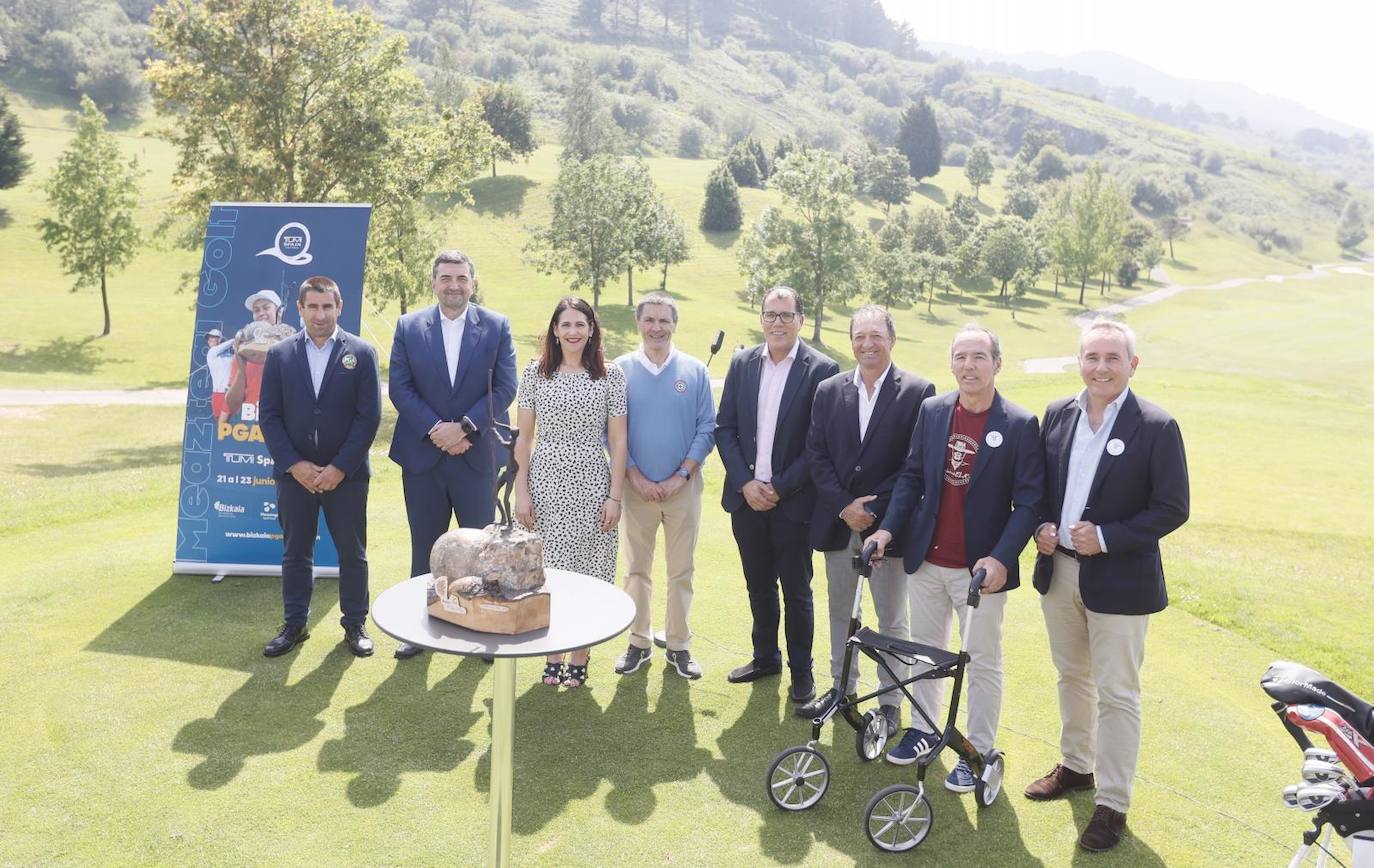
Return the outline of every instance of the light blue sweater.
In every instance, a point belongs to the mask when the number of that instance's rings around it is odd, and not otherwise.
[[[715,410],[709,374],[705,365],[695,358],[675,350],[662,371],[655,376],[640,361],[639,351],[628,353],[615,360],[628,380],[628,462],[651,481],[660,482],[673,475],[686,458],[702,464],[714,445]]]

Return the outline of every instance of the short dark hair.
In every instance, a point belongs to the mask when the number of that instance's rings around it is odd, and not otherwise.
[[[775,296],[790,297],[793,301],[795,312],[800,316],[804,316],[803,303],[800,294],[792,288],[784,285],[777,285],[768,290],[763,297],[760,303],[760,313],[762,313],[767,302],[770,298]]]
[[[896,336],[894,320],[887,309],[878,305],[870,304],[859,307],[853,312],[850,319],[849,332],[852,341],[855,321],[864,316],[880,316],[884,321],[890,338],[895,340]]]
[[[663,305],[670,308],[672,320],[675,325],[678,321],[678,312],[676,304],[672,297],[663,292],[654,292],[645,296],[638,302],[635,312],[635,320],[638,321],[645,306],[650,305]]]
[[[476,278],[476,265],[468,255],[456,249],[442,250],[436,254],[432,267],[432,279],[437,276],[438,267],[442,264],[468,265],[469,277]]]
[[[300,284],[298,299],[298,307],[304,305],[304,297],[307,292],[332,293],[336,304],[340,309],[342,305],[342,298],[338,285],[329,276],[311,276]]]

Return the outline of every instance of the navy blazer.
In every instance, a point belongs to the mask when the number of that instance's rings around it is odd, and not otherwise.
[[[1090,488],[1083,519],[1100,527],[1107,551],[1097,556],[1079,556],[1079,591],[1086,609],[1099,613],[1142,615],[1164,610],[1168,601],[1158,540],[1186,522],[1189,514],[1189,485],[1183,441],[1177,422],[1161,407],[1139,398],[1131,391],[1122,405],[1109,436],[1125,446],[1118,456],[1105,448]],[[1071,446],[1081,411],[1075,396],[1049,404],[1044,417],[1044,457],[1047,485],[1040,521],[1060,523]],[[1034,586],[1043,594],[1048,591],[1053,571],[1053,556],[1038,555],[1035,571]]]
[[[811,425],[807,441],[808,462],[817,493],[810,529],[810,545],[817,551],[837,551],[847,547],[852,531],[838,514],[858,496],[877,495],[867,506],[878,518],[863,537],[877,530],[886,511],[922,402],[935,394],[935,386],[925,378],[903,371],[893,365],[880,385],[876,401],[862,442],[858,434],[859,398],[853,370],[832,376],[819,385],[813,402]],[[888,552],[898,554],[900,548],[893,545]]]
[[[454,383],[450,385],[438,304],[405,315],[397,322],[391,351],[388,387],[390,399],[399,413],[388,456],[408,472],[425,472],[435,467],[444,453],[429,439],[429,432],[438,421],[456,422],[466,415],[477,427],[479,433],[471,438],[475,446],[459,456],[479,474],[492,474],[495,440],[482,441],[491,417],[489,406],[494,407],[497,420],[504,423],[509,421],[508,410],[517,388],[516,360],[507,317],[469,302]],[[488,402],[489,374],[492,397]],[[495,457],[504,464],[504,454]]]
[[[375,351],[366,341],[340,328],[323,377],[319,397],[315,395],[304,343],[310,339],[304,330],[275,344],[266,354],[259,401],[260,423],[266,444],[274,462],[273,476],[284,477],[295,463],[305,459],[321,466],[333,465],[350,478],[367,478],[370,474],[368,451],[375,438],[381,420],[380,376]]]
[[[998,391],[989,410],[983,441],[976,456],[964,508],[965,554],[970,568],[980,559],[989,555],[1007,567],[1005,591],[1019,587],[1019,556],[1038,524],[1038,508],[1044,496],[1044,468],[1038,424],[1033,414],[1004,399]],[[925,401],[920,411],[910,445],[883,528],[902,541],[905,571],[915,573],[931,546],[942,495],[948,443],[958,392],[953,391]],[[1001,435],[1001,444],[994,447],[987,438],[995,431]]]
[[[772,485],[780,497],[778,506],[790,520],[808,523],[814,507],[815,491],[808,468],[805,443],[810,424],[813,397],[819,383],[839,372],[837,363],[799,340],[799,347],[782,392],[772,452]],[[757,452],[757,401],[766,343],[735,353],[725,379],[715,429],[716,446],[726,471],[722,497],[722,508],[731,513],[748,506],[742,494],[743,485],[754,479],[754,464]]]

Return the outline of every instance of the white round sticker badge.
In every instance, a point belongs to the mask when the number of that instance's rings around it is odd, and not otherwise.
[[[986,435],[986,441],[987,445],[993,448],[999,447],[1003,441],[1003,436],[1001,432],[993,430]]]
[[[1120,456],[1124,451],[1124,442],[1118,438],[1111,438],[1106,445],[1106,451],[1113,456]]]

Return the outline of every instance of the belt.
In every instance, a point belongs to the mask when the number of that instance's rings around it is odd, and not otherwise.
[[[1061,553],[1077,561],[1080,557],[1079,553],[1075,550],[1058,544],[1056,546],[1056,552]]]

